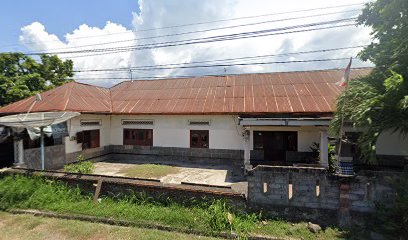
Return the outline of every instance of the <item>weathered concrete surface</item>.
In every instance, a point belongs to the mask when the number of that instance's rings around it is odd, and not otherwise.
[[[220,186],[232,186],[236,191],[247,194],[247,185],[242,175],[232,175],[234,167],[230,166],[197,164],[182,164],[175,162],[172,164],[166,163],[166,165],[170,165],[179,169],[179,172],[174,174],[169,174],[157,179],[164,183],[179,184],[183,182],[190,183],[202,184]],[[144,162],[136,161],[124,161],[120,162],[114,161],[103,161],[101,162],[95,162],[95,174],[115,176],[126,176],[121,171],[125,169],[133,167],[140,164],[144,164]]]
[[[338,224],[342,226],[350,226],[359,221],[364,217],[375,211],[375,204],[380,203],[390,207],[394,202],[395,194],[395,190],[392,185],[400,176],[400,172],[373,171],[361,172],[355,176],[345,176],[328,174],[325,169],[320,168],[302,167],[289,167],[267,166],[260,165],[248,173],[248,193],[247,198],[249,206],[254,209],[263,209],[265,213],[277,216],[284,216],[291,219],[317,221],[324,224]]]

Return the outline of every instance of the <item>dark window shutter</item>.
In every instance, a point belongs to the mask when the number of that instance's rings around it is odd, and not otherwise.
[[[90,133],[90,148],[95,148],[100,147],[100,130],[91,130]]]
[[[193,148],[209,148],[209,131],[207,130],[190,130],[190,147]]]
[[[83,132],[78,132],[77,131],[76,136],[77,143],[82,143],[83,141]]]

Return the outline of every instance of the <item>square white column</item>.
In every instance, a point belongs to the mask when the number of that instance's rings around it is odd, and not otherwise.
[[[327,131],[320,131],[320,165],[325,168],[329,167],[328,166],[328,135]]]
[[[244,160],[245,172],[251,169],[250,160],[250,132],[249,130],[245,130],[243,131],[244,145]]]
[[[14,162],[16,165],[20,165],[24,163],[24,153],[23,144],[23,140],[14,140],[13,145],[14,143]]]

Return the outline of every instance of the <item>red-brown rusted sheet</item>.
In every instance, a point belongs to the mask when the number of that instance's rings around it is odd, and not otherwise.
[[[71,82],[41,94],[43,100],[35,103],[31,110],[32,112],[47,111],[76,111],[84,113],[140,114],[252,114],[285,113],[333,113],[336,97],[345,89],[334,84],[344,75],[344,70],[323,70],[315,71],[234,75],[154,80],[125,81],[109,89],[75,82]],[[27,112],[34,101],[35,97],[28,98],[6,106],[0,109],[0,113],[14,113]],[[351,69],[351,79],[367,75],[371,71],[370,67],[363,69]]]
[[[32,107],[30,111],[33,112],[58,111],[70,111],[96,113],[108,113],[112,112],[110,89],[74,82],[70,82],[51,90],[41,93],[42,101],[35,102],[35,96],[33,96],[0,108],[0,113],[19,113],[26,112]]]

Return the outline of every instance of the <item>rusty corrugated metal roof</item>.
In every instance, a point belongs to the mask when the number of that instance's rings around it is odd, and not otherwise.
[[[110,89],[74,82],[70,82],[68,83],[45,92],[41,93],[42,101],[34,102],[36,103],[32,106],[36,96],[32,96],[27,98],[0,108],[0,113],[16,113],[27,112],[32,105],[31,112],[60,111],[72,111],[86,113],[84,112],[97,113],[111,113]]]
[[[344,70],[322,70],[319,71],[249,74],[218,76],[206,76],[202,77],[154,80],[147,80],[125,81],[109,89],[73,82],[68,83],[52,90],[42,93],[43,101],[36,103],[31,111],[35,112],[42,111],[76,111],[84,113],[146,114],[260,114],[283,113],[329,113],[333,112],[336,98],[344,88],[334,85],[343,76]],[[4,107],[0,109],[0,113],[6,113],[27,112],[35,97],[31,97]],[[369,68],[351,70],[351,78],[367,75],[372,69]]]

